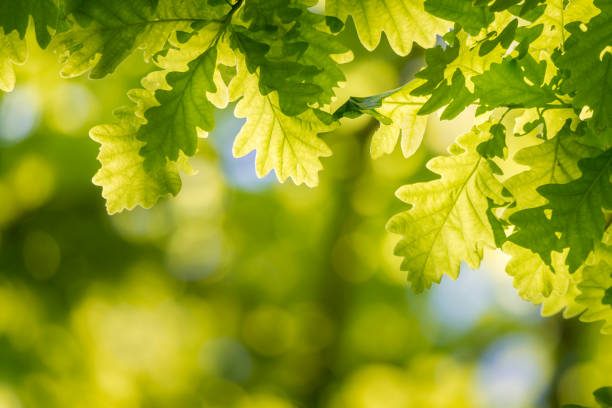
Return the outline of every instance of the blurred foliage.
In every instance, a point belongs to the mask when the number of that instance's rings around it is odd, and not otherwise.
[[[109,113],[118,101],[128,102],[122,90],[135,86],[147,67],[133,57],[103,83],[79,79],[59,80],[55,56],[41,53],[30,35],[30,63],[17,69],[17,90],[0,98],[0,408],[59,407],[193,407],[270,408],[317,407],[341,408],[468,407],[555,407],[565,403],[595,405],[593,389],[612,383],[612,339],[599,335],[595,327],[555,318],[541,320],[535,307],[520,300],[503,270],[507,259],[491,252],[478,272],[464,268],[457,282],[444,281],[427,294],[416,296],[408,289],[397,258],[390,256],[396,239],[382,229],[385,221],[403,205],[392,197],[398,185],[432,178],[422,163],[445,148],[455,135],[472,127],[469,115],[442,123],[431,117],[425,143],[409,161],[398,151],[375,161],[368,160],[368,141],[376,126],[364,117],[325,137],[335,156],[326,159],[320,187],[312,189],[255,178],[252,155],[238,160],[231,158],[231,142],[241,122],[230,116],[218,115],[219,126],[201,146],[193,164],[199,175],[186,179],[181,195],[150,210],[141,209],[108,217],[91,178],[95,171],[97,145],[85,136],[90,125],[111,119]],[[368,54],[356,41],[354,27],[343,38],[359,57],[344,67],[351,95],[370,95],[392,88],[410,78],[423,63],[419,48],[404,59],[395,55],[387,43]]]

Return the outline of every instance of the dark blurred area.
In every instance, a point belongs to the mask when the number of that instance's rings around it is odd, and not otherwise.
[[[125,94],[150,69],[137,54],[105,81],[59,79],[57,57],[31,43],[28,63],[19,68],[16,91],[0,96],[0,408],[61,407],[202,407],[261,408],[556,407],[563,403],[592,404],[592,390],[612,383],[611,339],[598,333],[597,327],[557,318],[540,318],[538,308],[521,300],[503,271],[507,260],[499,253],[489,252],[479,271],[464,269],[456,282],[447,279],[425,294],[412,294],[392,252],[397,238],[385,232],[384,225],[390,216],[406,207],[393,194],[400,185],[433,177],[423,166],[428,158],[443,153],[453,138],[473,125],[468,114],[449,123],[431,119],[425,143],[413,158],[404,159],[399,151],[374,162],[369,156],[369,139],[376,124],[365,118],[346,122],[340,131],[324,137],[335,153],[325,160],[320,185],[313,189],[278,183],[273,175],[257,180],[252,156],[242,159],[231,158],[231,144],[241,125],[229,109],[218,114],[218,129],[200,143],[200,152],[191,162],[199,174],[185,177],[181,194],[152,208],[107,216],[99,189],[92,184],[98,146],[86,136],[90,126],[111,121],[113,108],[130,103]],[[356,54],[355,62],[346,65],[347,86],[338,92],[338,105],[351,95],[365,96],[392,89],[409,79],[423,63],[419,49],[410,58],[399,58],[385,45],[368,54],[356,43],[350,30],[346,37]]]

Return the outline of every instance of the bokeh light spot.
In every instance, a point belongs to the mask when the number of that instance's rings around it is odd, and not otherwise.
[[[445,276],[439,285],[434,285],[431,290],[429,298],[429,305],[432,311],[432,315],[451,333],[464,333],[471,329],[494,304],[491,282],[487,278],[487,274],[482,270],[473,270],[461,263],[459,278],[455,281]]]
[[[0,102],[0,144],[11,145],[19,142],[31,134],[38,124],[40,119],[41,109],[41,103],[39,95],[33,87],[18,87],[11,93],[6,93]]]
[[[262,306],[249,313],[246,317],[243,327],[243,335],[246,342],[249,346],[262,355],[271,356],[276,356],[285,353],[293,344],[296,333],[296,324],[294,318],[287,312],[279,308],[272,306]]]
[[[211,226],[204,228],[200,225],[194,224],[183,226],[173,234],[171,239],[167,247],[167,256],[168,268],[173,275],[182,280],[191,281],[202,279],[213,274],[220,262],[224,251],[223,244],[223,234],[221,229]]]
[[[252,371],[252,361],[248,351],[241,343],[236,340],[229,338],[217,338],[207,341],[202,347],[199,359],[200,365],[205,372],[227,380],[239,383],[245,382],[250,378]]]
[[[483,394],[484,406],[494,408],[516,408],[530,406],[534,406],[551,374],[551,358],[549,349],[543,340],[531,336],[518,334],[506,337],[496,342],[486,350],[481,359],[478,371],[477,389]]]
[[[41,206],[50,198],[55,189],[55,171],[49,162],[41,156],[32,154],[24,157],[13,170],[10,176],[13,189],[13,193],[22,210],[30,210]]]
[[[33,277],[43,280],[50,278],[55,274],[60,263],[61,255],[60,249],[55,239],[49,234],[43,231],[32,231],[25,237],[23,249],[24,263],[26,268]]]
[[[56,130],[64,134],[71,135],[81,135],[86,136],[87,132],[78,132],[86,124],[90,117],[94,108],[95,99],[89,90],[85,87],[76,83],[69,83],[63,82],[56,85],[51,94],[53,104],[47,104],[49,111],[49,124]]]

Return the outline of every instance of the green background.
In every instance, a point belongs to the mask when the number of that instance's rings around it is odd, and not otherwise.
[[[612,383],[612,339],[598,334],[597,327],[559,318],[540,318],[538,308],[521,300],[503,271],[506,258],[490,252],[478,272],[463,268],[458,282],[444,278],[441,285],[419,296],[410,291],[392,251],[397,238],[384,231],[386,219],[407,207],[392,195],[404,183],[432,179],[424,164],[428,158],[442,153],[456,136],[470,127],[469,114],[447,123],[431,118],[424,144],[414,157],[405,160],[399,151],[373,162],[369,156],[369,138],[377,125],[367,117],[345,123],[342,130],[324,137],[335,155],[325,159],[320,186],[314,189],[278,184],[273,175],[256,179],[253,158],[232,159],[231,144],[241,125],[228,110],[219,113],[217,130],[200,143],[200,153],[191,161],[198,174],[184,177],[181,195],[149,210],[138,209],[111,217],[106,214],[99,188],[92,184],[98,146],[86,136],[91,125],[112,122],[112,109],[130,103],[125,94],[150,68],[136,54],[105,81],[59,79],[57,57],[30,42],[28,64],[19,68],[16,91],[0,96],[0,407],[236,407],[240,408],[341,407],[368,408],[443,407],[555,407],[563,403],[593,404],[591,393],[595,388]],[[359,46],[352,28],[343,35],[358,57],[344,68],[348,80],[338,99],[338,105],[350,95],[365,96],[392,89],[407,81],[423,63],[420,49],[407,58],[396,57],[386,44],[369,54]]]

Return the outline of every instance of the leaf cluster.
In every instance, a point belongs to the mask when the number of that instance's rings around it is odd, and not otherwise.
[[[385,107],[401,95],[417,118],[437,113],[443,121],[453,119],[473,106],[477,107],[473,131],[460,137],[449,149],[450,156],[434,158],[426,166],[441,177],[437,180],[405,186],[398,190],[397,196],[412,207],[390,219],[386,229],[403,237],[394,252],[404,258],[402,265],[414,290],[421,291],[440,281],[444,274],[457,279],[461,261],[477,269],[485,249],[499,248],[512,257],[507,269],[522,297],[542,306],[543,313],[549,315],[563,310],[566,317],[578,315],[585,321],[605,320],[604,332],[611,332],[612,312],[609,302],[611,279],[609,229],[612,208],[610,122],[610,51],[612,47],[612,8],[609,1],[544,2],[540,1],[453,1],[427,0],[424,5],[426,11],[453,24],[453,29],[443,35],[443,42],[425,51],[426,65],[409,84],[398,90],[368,98],[352,98],[336,114],[349,117],[367,113],[381,122],[381,129],[396,125],[401,120],[385,113]],[[379,151],[378,142],[374,137],[372,151]],[[419,129],[406,120],[406,129]],[[517,164],[526,170],[516,172]]]
[[[260,177],[274,170],[281,183],[290,177],[295,183],[316,186],[322,158],[332,154],[324,138],[347,118],[370,115],[381,123],[372,138],[371,155],[375,158],[392,151],[398,143],[407,158],[417,150],[426,132],[428,115],[437,114],[446,121],[475,110],[474,127],[449,147],[449,155],[432,159],[427,165],[440,179],[401,187],[396,195],[410,207],[390,220],[386,229],[402,237],[395,250],[414,290],[423,291],[446,276],[457,278],[461,261],[477,269],[487,248],[499,248],[512,258],[507,268],[521,297],[541,305],[544,315],[563,311],[567,317],[581,314],[583,321],[605,320],[605,332],[612,332],[612,272],[610,223],[612,204],[612,0],[397,0],[327,0],[324,14],[314,12],[315,0],[135,0],[131,2],[80,0],[20,0],[0,9],[0,88],[10,91],[14,84],[12,64],[25,62],[24,34],[31,19],[40,47],[50,46],[62,56],[61,74],[67,78],[87,73],[92,79],[110,75],[130,54],[141,51],[154,68],[142,81],[142,87],[128,92],[135,104],[116,110],[117,123],[95,126],[90,136],[101,145],[98,158],[102,166],[94,177],[112,213],[139,206],[151,207],[163,196],[179,194],[182,173],[191,173],[188,158],[196,154],[199,139],[215,128],[215,111],[235,102],[235,117],[247,119],[233,144],[237,158],[256,150],[256,172]],[[411,53],[414,42],[425,49],[425,67],[408,83],[395,90],[368,97],[352,97],[335,112],[330,107],[345,79],[341,66],[353,56],[338,36],[350,16],[366,49],[376,48],[384,32],[393,50],[401,56]]]

